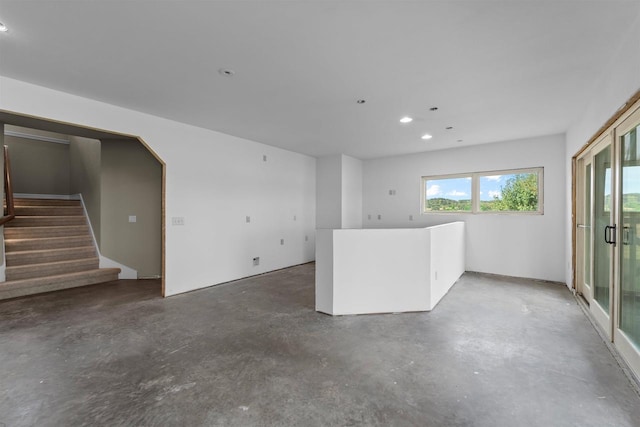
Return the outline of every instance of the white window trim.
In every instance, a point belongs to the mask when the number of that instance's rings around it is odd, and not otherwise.
[[[486,171],[479,172],[426,176],[421,176],[420,213],[424,215],[440,214],[449,215],[453,214],[474,215],[478,214],[483,215],[544,215],[544,167],[533,167],[527,168]],[[538,211],[480,211],[480,178],[485,176],[500,175],[533,174],[537,174],[538,182]],[[471,197],[472,211],[425,211],[426,182],[432,180],[459,178],[468,178],[470,177],[472,181],[471,185],[472,191]]]

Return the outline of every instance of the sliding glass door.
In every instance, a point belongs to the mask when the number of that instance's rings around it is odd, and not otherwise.
[[[637,235],[640,230],[640,153],[638,137],[640,130],[640,111],[623,122],[617,129],[620,163],[619,174],[620,188],[617,201],[619,214],[618,222],[620,226],[618,251],[619,265],[619,288],[617,300],[617,318],[614,339],[623,356],[635,371],[640,376],[640,240]]]
[[[590,311],[603,332],[614,344],[636,375],[640,376],[640,142],[638,137],[640,133],[640,105],[636,110],[607,131],[577,159],[576,194],[576,277],[577,289],[589,305]]]
[[[612,170],[612,164],[613,160],[611,138],[607,136],[592,148],[593,162],[593,202],[590,208],[593,216],[593,231],[591,236],[592,240],[593,254],[593,299],[594,303],[590,305],[592,313],[610,338],[612,330],[610,326],[612,309],[611,298],[613,287],[612,261],[614,257],[613,251],[614,247],[612,243],[615,238],[614,227],[614,206],[612,198],[613,191]]]

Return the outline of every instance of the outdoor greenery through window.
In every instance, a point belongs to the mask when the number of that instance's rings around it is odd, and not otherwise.
[[[455,175],[428,177],[423,177],[423,213],[440,212],[484,213],[497,212],[526,213],[543,213],[542,186],[543,167],[532,169],[510,170]]]

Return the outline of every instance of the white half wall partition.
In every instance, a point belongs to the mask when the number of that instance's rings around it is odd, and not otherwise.
[[[422,311],[431,311],[465,271],[465,222],[454,222],[433,227],[410,229],[318,229],[316,239],[316,310],[327,314],[338,315]]]

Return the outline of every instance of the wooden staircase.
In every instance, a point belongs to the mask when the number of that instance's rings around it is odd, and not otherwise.
[[[5,272],[6,282],[0,282],[0,300],[9,298],[117,280],[120,268],[99,269],[99,260],[83,208],[79,200],[38,199],[15,199],[15,218],[4,225],[6,267]]]

